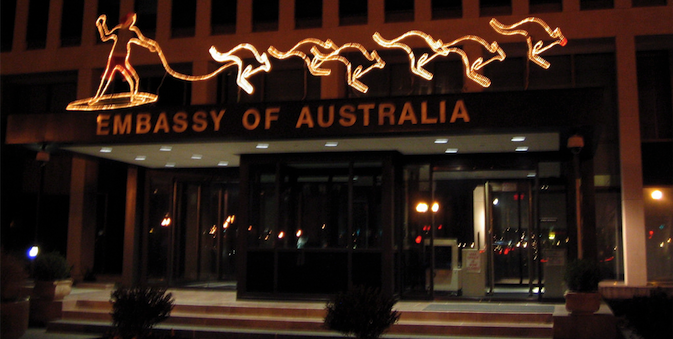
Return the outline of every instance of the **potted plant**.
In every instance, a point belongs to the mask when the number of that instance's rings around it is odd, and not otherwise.
[[[165,288],[153,287],[121,287],[112,292],[110,301],[112,304],[112,318],[116,333],[115,338],[119,337],[124,338],[152,338],[151,331],[153,326],[165,320],[169,317],[174,305],[174,300],[171,293],[167,293]]]
[[[397,301],[396,297],[384,295],[379,289],[360,287],[356,287],[350,291],[336,295],[334,298],[327,303],[327,313],[324,319],[324,324],[326,328],[340,332],[347,336],[353,335],[359,339],[375,339],[380,337],[391,326],[398,321],[400,316],[399,312],[392,310]]]
[[[51,300],[60,300],[71,292],[73,282],[70,278],[70,274],[71,268],[64,257],[57,252],[52,252],[39,255],[35,258],[33,270],[35,282],[33,297]]]
[[[598,285],[601,279],[600,268],[594,260],[578,259],[569,263],[566,269],[565,280],[568,289],[565,295],[566,305],[566,309],[572,314],[593,314],[600,308],[601,300],[601,296],[598,292]]]
[[[27,293],[24,294],[26,281],[28,275],[23,262],[16,257],[4,253],[0,253],[0,295],[1,299],[0,310],[0,336],[4,339],[16,339],[21,337],[26,331],[28,327],[30,302]]]

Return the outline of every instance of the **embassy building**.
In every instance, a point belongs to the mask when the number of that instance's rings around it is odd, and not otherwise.
[[[13,0],[2,4],[1,104],[2,115],[2,247],[8,251],[23,251],[34,245],[66,255],[77,281],[94,276],[100,281],[180,287],[236,288],[239,297],[284,298],[320,297],[360,285],[373,286],[405,298],[430,298],[449,295],[477,297],[515,293],[532,298],[562,297],[562,267],[578,257],[598,260],[604,277],[628,288],[673,280],[673,83],[673,3],[666,0],[335,0],[167,1],[145,0]]]

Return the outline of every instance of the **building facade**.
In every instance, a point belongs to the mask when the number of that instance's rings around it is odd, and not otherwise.
[[[666,0],[507,0],[503,1],[371,0],[366,1],[264,0],[238,1],[75,0],[3,1],[2,14],[2,249],[23,250],[35,244],[66,254],[77,280],[92,276],[124,283],[220,288],[236,286],[240,297],[316,297],[367,284],[411,299],[450,294],[480,296],[522,291],[526,295],[560,297],[564,264],[579,257],[598,260],[605,278],[635,287],[673,279],[673,85],[673,4]]]

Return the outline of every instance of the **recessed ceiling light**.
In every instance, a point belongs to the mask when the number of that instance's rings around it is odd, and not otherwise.
[[[135,158],[136,161],[142,161],[146,160],[146,156],[144,155],[137,155]]]
[[[448,138],[439,138],[434,141],[435,144],[444,144],[448,143]]]
[[[219,161],[217,165],[218,166],[224,167],[229,165],[229,162],[227,161]]]
[[[527,147],[529,146],[520,146],[515,149],[516,152],[527,152],[529,148]]]
[[[193,154],[191,157],[191,159],[196,160],[201,160],[203,156],[200,154]]]
[[[454,154],[454,153],[458,153],[458,149],[456,148],[447,148],[445,151],[445,153]]]
[[[326,142],[324,146],[327,147],[336,147],[338,146],[338,142],[330,141],[332,142]]]
[[[112,151],[112,147],[101,147],[100,152],[101,153],[111,153]]]
[[[536,173],[535,172],[531,172],[527,174],[527,177],[532,178],[536,177]]]
[[[265,149],[269,148],[269,144],[267,143],[258,143],[256,146],[257,149]]]
[[[175,167],[176,165],[176,163],[174,162],[167,162],[165,165],[165,167]]]
[[[167,152],[172,150],[172,146],[161,146],[160,148],[160,152],[161,151]]]
[[[511,138],[511,141],[514,142],[522,142],[526,140],[526,137],[524,136],[515,136]]]

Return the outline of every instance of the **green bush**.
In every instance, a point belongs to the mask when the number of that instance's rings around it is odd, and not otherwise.
[[[44,281],[53,281],[62,280],[70,278],[70,274],[71,268],[64,257],[57,252],[51,252],[49,253],[41,254],[36,257],[34,263],[34,276],[35,280]]]
[[[167,293],[165,288],[153,287],[135,287],[131,288],[121,287],[112,292],[111,296],[113,324],[121,337],[126,338],[147,338],[153,326],[165,320],[169,317],[174,305],[174,300],[171,293]]]
[[[399,312],[392,310],[397,301],[395,297],[385,295],[378,289],[362,287],[357,287],[350,291],[336,295],[334,298],[327,303],[327,312],[324,322],[326,328],[340,332],[348,336],[353,335],[357,338],[362,339],[373,339],[378,338],[391,326],[398,321],[400,316]]]
[[[598,291],[598,285],[601,279],[601,273],[598,264],[594,261],[586,259],[578,259],[569,263],[566,269],[565,278],[568,290],[575,292],[594,292]]]

